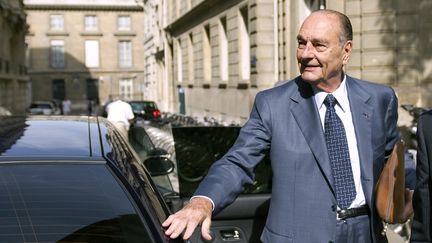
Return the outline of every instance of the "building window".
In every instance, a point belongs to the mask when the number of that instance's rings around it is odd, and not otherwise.
[[[97,40],[86,40],[85,43],[85,63],[86,67],[93,68],[99,67],[99,41]]]
[[[84,26],[86,31],[94,31],[98,30],[98,20],[96,15],[86,15],[84,19]]]
[[[50,44],[50,55],[51,67],[56,68],[64,68],[65,66],[65,56],[64,54],[65,50],[64,45],[64,41],[62,40],[52,40]]]
[[[124,68],[131,67],[132,67],[132,46],[131,41],[120,41],[119,44],[119,51],[118,49],[119,57],[119,66]]]
[[[208,24],[204,26],[203,35],[203,61],[204,81],[208,84],[211,80],[211,74],[212,76],[211,69],[211,54],[212,56],[211,51],[210,32],[210,28],[209,24]]]
[[[188,37],[187,47],[188,53],[188,75],[189,83],[193,83],[194,79],[194,52],[193,37],[193,33],[190,33]]]
[[[299,1],[299,21],[302,22],[314,11],[321,9],[326,9],[326,1],[324,0],[305,0],[303,1]]]
[[[99,90],[98,84],[99,80],[98,79],[88,78],[86,81],[87,97],[90,107],[88,107],[92,110],[88,112],[91,113],[94,111],[94,105],[99,103],[99,94],[98,90]]]
[[[63,100],[65,99],[65,80],[63,79],[55,79],[53,80],[52,81],[52,95],[53,99],[62,101]]]
[[[119,89],[120,97],[125,100],[132,100],[133,98],[133,80],[131,79],[120,79],[119,82]]]
[[[219,59],[220,69],[220,77],[222,81],[228,81],[228,47],[227,28],[227,24],[226,17],[222,17],[219,22],[219,55],[220,61]]]
[[[303,3],[312,11],[314,11],[320,9],[326,9],[326,1],[324,0],[307,0]]]
[[[126,15],[120,15],[122,16],[118,16],[117,25],[118,26],[118,30],[125,31],[131,30],[131,21],[130,16]]]
[[[240,9],[238,25],[239,25],[239,56],[240,60],[239,64],[240,72],[240,78],[243,80],[249,80],[250,78],[250,39],[248,29],[248,7],[246,6]]]
[[[50,15],[50,28],[51,30],[60,31],[64,30],[64,17],[65,16],[56,14],[54,15]]]

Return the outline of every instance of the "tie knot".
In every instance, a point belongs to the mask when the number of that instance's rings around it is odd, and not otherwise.
[[[324,103],[326,106],[327,107],[334,107],[337,102],[336,98],[331,94],[328,94],[325,99],[324,102]]]

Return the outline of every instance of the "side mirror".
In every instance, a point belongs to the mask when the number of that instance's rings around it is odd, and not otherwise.
[[[166,158],[157,156],[153,157],[150,157],[144,161],[144,165],[147,169],[149,172],[151,176],[157,176],[166,175],[170,173],[174,170],[174,163],[170,160]]]

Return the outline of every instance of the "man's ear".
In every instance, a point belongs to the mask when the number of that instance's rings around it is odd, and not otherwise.
[[[344,66],[345,65],[348,63],[352,50],[352,42],[353,41],[349,40],[345,43],[344,47],[343,62]]]

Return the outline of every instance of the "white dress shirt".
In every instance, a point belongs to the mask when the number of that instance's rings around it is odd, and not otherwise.
[[[335,109],[337,114],[341,120],[344,126],[346,133],[349,150],[350,158],[354,179],[356,191],[356,197],[352,203],[349,208],[355,208],[366,204],[365,198],[360,178],[361,178],[361,174],[359,156],[356,136],[353,123],[348,96],[346,84],[346,76],[344,76],[344,79],[341,84],[332,94],[336,98],[337,102]],[[323,103],[328,93],[321,91],[317,89],[314,89],[315,96],[315,101],[319,111],[322,127],[324,131],[324,124],[325,114],[327,109],[325,104]]]

